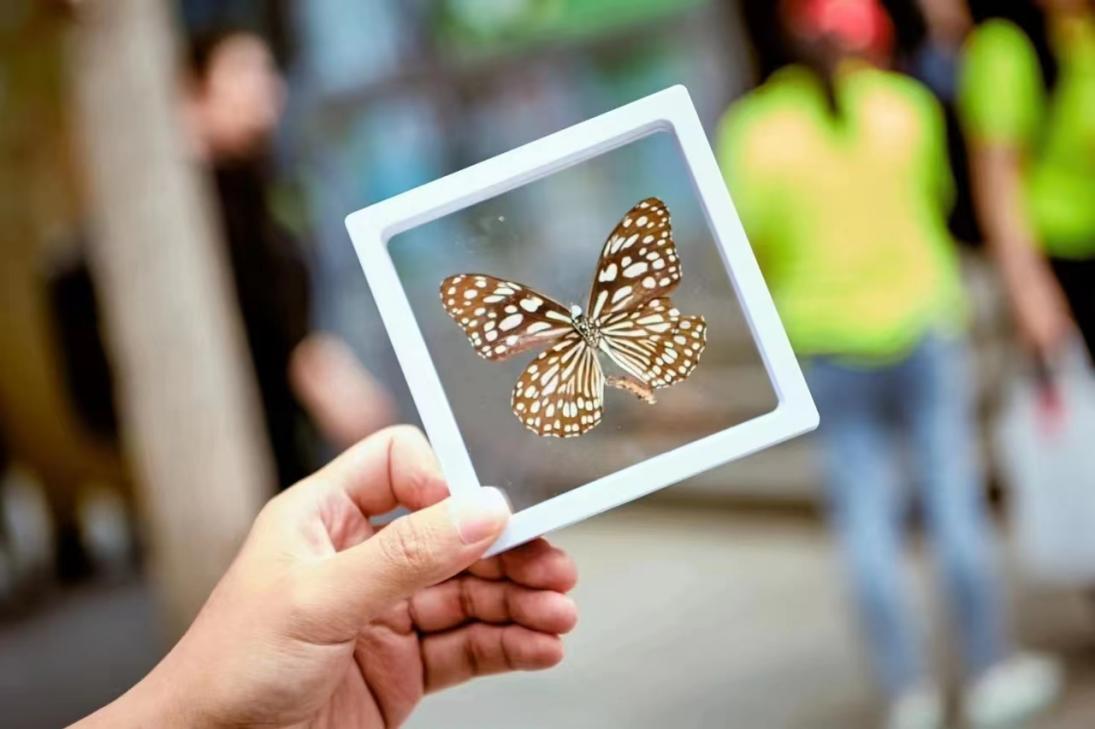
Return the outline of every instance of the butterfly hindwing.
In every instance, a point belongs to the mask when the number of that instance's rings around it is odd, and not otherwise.
[[[621,219],[604,244],[595,273],[587,308],[589,318],[595,323],[616,312],[640,308],[645,301],[670,294],[681,280],[681,265],[673,239],[668,208],[659,198],[651,197],[639,202]]]
[[[514,413],[526,428],[541,436],[572,437],[581,435],[596,426],[602,419],[605,378],[596,354],[577,332],[571,332],[539,356],[523,371],[513,391],[511,405]]]
[[[490,360],[504,360],[516,354],[552,341],[573,330],[572,319],[567,309],[561,304],[523,285],[484,274],[459,274],[445,279],[439,288],[444,311],[460,326],[479,355]]]
[[[600,326],[602,350],[624,370],[656,389],[667,387],[688,377],[697,366],[706,344],[706,322],[702,316],[682,316],[672,305],[668,297],[661,297],[648,301],[638,309],[619,312],[608,316]]]

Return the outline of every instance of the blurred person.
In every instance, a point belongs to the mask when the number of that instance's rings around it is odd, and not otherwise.
[[[225,28],[198,35],[190,44],[187,72],[183,87],[183,113],[192,150],[211,170],[220,204],[235,287],[260,392],[268,434],[282,488],[298,480],[314,468],[316,457],[308,443],[308,415],[335,444],[344,447],[390,421],[392,408],[389,397],[360,364],[347,346],[333,335],[310,332],[311,293],[308,266],[298,242],[278,220],[270,206],[268,147],[283,110],[285,87],[267,43],[258,35],[243,29]]]
[[[901,487],[907,475],[915,479],[966,677],[960,706],[968,723],[977,727],[1015,720],[1050,704],[1059,688],[1055,665],[1043,658],[1017,653],[1008,634],[1001,587],[993,562],[990,526],[983,501],[964,328],[966,317],[957,250],[946,228],[952,193],[942,112],[928,90],[913,79],[884,70],[891,58],[893,30],[888,16],[875,0],[785,0],[772,9],[795,63],[778,71],[728,111],[718,131],[719,152],[727,180],[794,347],[805,363],[806,376],[821,414],[820,438],[833,517],[876,672],[888,702],[886,725],[892,729],[936,729],[944,725],[944,699],[925,658],[903,568]]]
[[[951,175],[954,181],[954,200],[949,212],[948,223],[951,234],[960,243],[979,247],[984,238],[979,225],[973,195],[968,146],[958,112],[958,91],[965,40],[973,26],[972,16],[964,0],[887,0],[887,7],[902,9],[903,32],[898,33],[899,45],[903,46],[897,55],[897,67],[922,83],[933,93],[943,110],[946,129],[946,141]]]
[[[1007,19],[993,18],[979,25],[967,42],[959,100],[963,121],[972,145],[978,209],[990,249],[998,263],[1021,336],[1033,352],[1048,364],[1077,328],[1090,353],[1095,354],[1095,5],[1089,0],[1020,0],[987,5],[990,13],[1013,9],[1012,15],[1031,18],[1029,33]],[[1046,16],[1031,15],[1040,5]]]
[[[540,539],[484,561],[483,554],[501,533],[511,514],[502,492],[485,486],[472,496],[446,498],[448,490],[424,436],[412,427],[395,427],[377,433],[269,502],[257,518],[237,557],[181,640],[147,676],[119,699],[74,725],[77,729],[144,727],[316,727],[379,729],[402,725],[426,693],[442,690],[479,676],[512,671],[546,669],[563,657],[562,637],[576,622],[576,606],[566,594],[577,580],[569,556]],[[378,530],[369,519],[399,506],[413,511]]]
[[[61,388],[72,411],[78,431],[91,447],[107,455],[116,466],[116,478],[108,479],[114,491],[122,496],[122,511],[117,521],[125,525],[135,516],[134,493],[117,445],[118,425],[109,359],[102,337],[101,318],[96,306],[94,284],[83,253],[86,241],[75,239],[61,246],[62,254],[52,256],[46,269],[46,285],[53,337],[60,363],[59,372]],[[117,539],[128,542],[131,548],[118,555],[99,554],[88,538],[93,526],[87,523],[85,505],[94,498],[87,479],[53,479],[45,488],[50,508],[49,521],[54,554],[54,567],[49,577],[63,583],[77,583],[105,571],[122,571],[137,560],[136,545],[130,530],[123,528]]]
[[[265,427],[275,460],[280,487],[287,487],[313,470],[319,460],[311,424],[341,449],[389,423],[393,412],[392,400],[360,363],[348,346],[334,335],[311,330],[311,283],[307,261],[299,241],[279,220],[271,204],[269,146],[284,106],[284,85],[265,40],[250,31],[230,27],[199,35],[190,44],[181,92],[182,115],[189,149],[212,174],[235,291],[261,399]],[[103,349],[93,281],[82,256],[57,262],[50,279],[51,298],[71,396],[87,428],[99,437],[117,438],[117,427],[107,354]]]
[[[973,19],[965,0],[918,0],[915,4],[923,18],[924,32],[922,40],[912,51],[908,63],[912,75],[934,92],[944,104],[953,103],[956,99],[963,44],[973,27]]]

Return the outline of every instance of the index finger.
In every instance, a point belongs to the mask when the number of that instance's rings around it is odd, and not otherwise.
[[[366,438],[342,453],[313,477],[344,493],[367,517],[386,513],[400,506],[415,511],[428,507],[446,498],[449,492],[430,445],[422,432],[413,426],[401,425],[384,429]]]
[[[573,559],[565,552],[540,538],[490,558],[475,563],[467,570],[471,574],[484,579],[497,580],[505,579],[530,588],[567,592],[573,588],[577,581],[577,568]]]

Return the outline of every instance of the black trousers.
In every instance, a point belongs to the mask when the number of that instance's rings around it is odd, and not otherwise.
[[[1095,360],[1095,258],[1077,259],[1066,259],[1052,258],[1050,262],[1072,310],[1074,318],[1093,360]]]

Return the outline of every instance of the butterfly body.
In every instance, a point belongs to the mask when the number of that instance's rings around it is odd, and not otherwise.
[[[587,346],[594,350],[599,349],[602,339],[600,332],[596,325],[589,320],[581,311],[580,307],[574,306],[572,309],[573,325],[575,330],[581,335]]]
[[[706,324],[702,316],[682,316],[668,298],[681,279],[681,266],[670,233],[668,209],[658,198],[649,198],[635,205],[616,227],[603,246],[586,310],[574,304],[570,308],[521,284],[482,274],[460,274],[446,278],[439,289],[444,310],[463,330],[477,353],[488,360],[503,360],[523,351],[549,345],[522,373],[513,391],[510,408],[525,427],[541,436],[572,437],[586,433],[602,420],[604,385],[628,391],[652,405],[655,401],[653,391],[683,381],[695,369],[706,343]],[[601,366],[601,355],[624,371],[623,375],[606,376]]]

